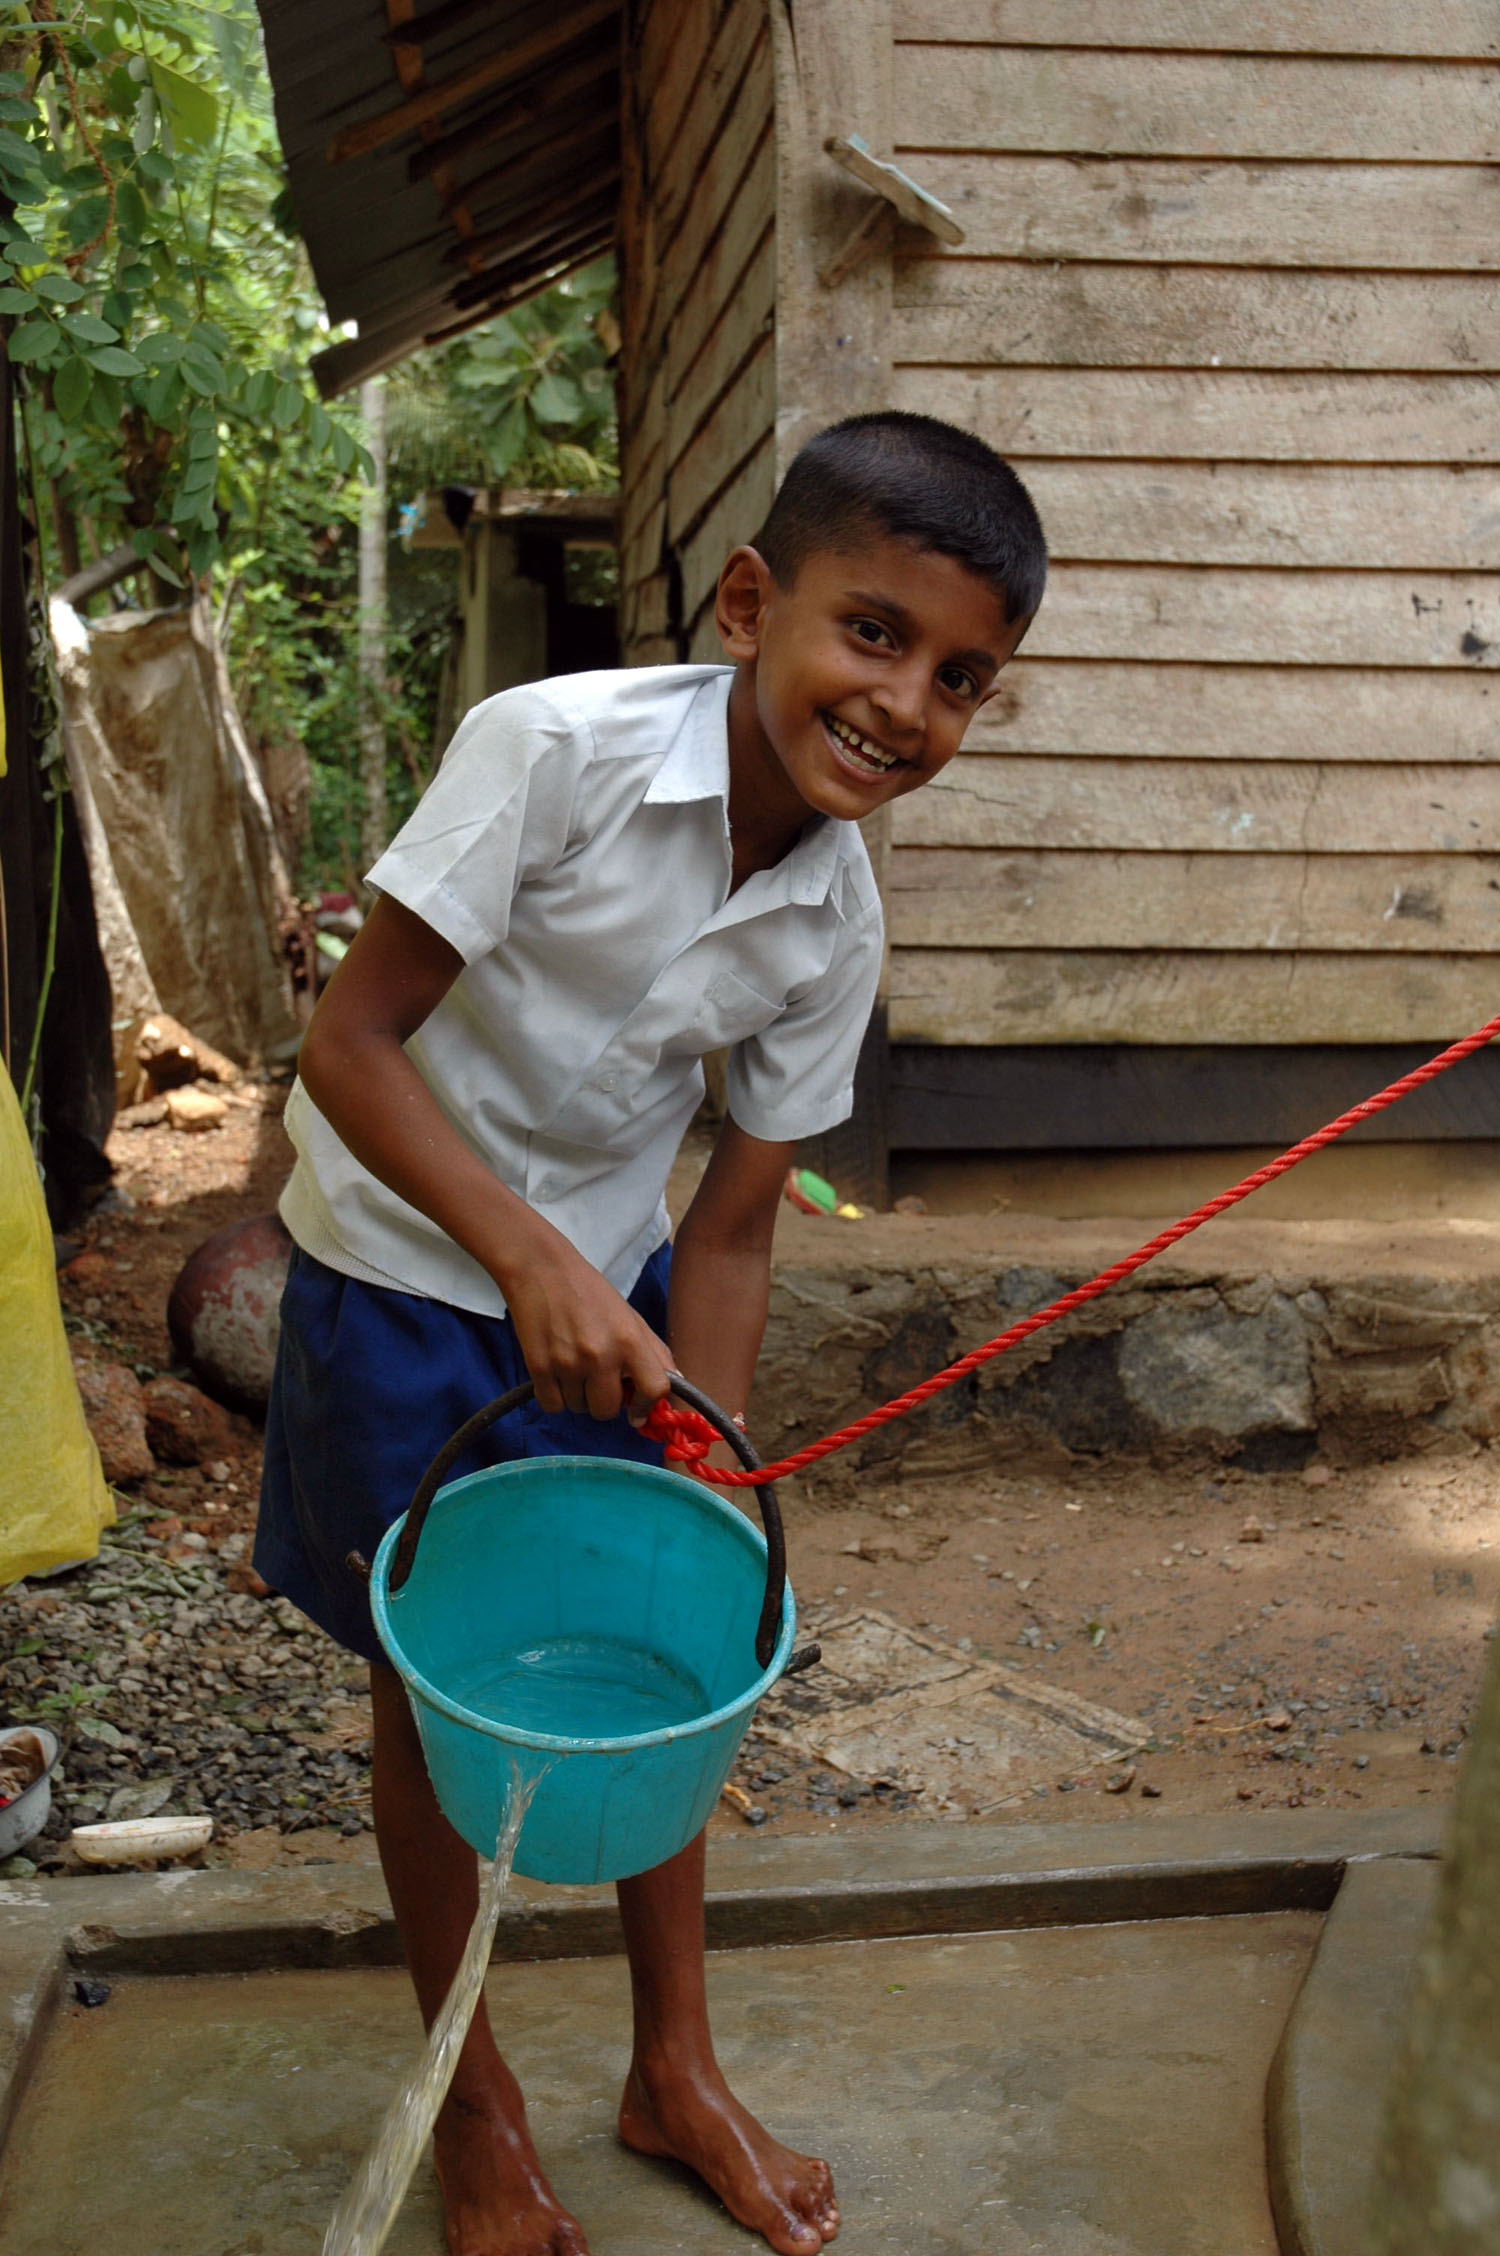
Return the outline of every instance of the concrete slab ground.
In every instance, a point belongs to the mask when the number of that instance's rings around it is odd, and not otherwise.
[[[1319,1930],[1316,1914],[1287,1914],[727,1953],[712,1968],[716,2021],[730,2079],[792,2144],[831,2156],[851,2244],[873,2256],[983,2249],[991,2256],[1202,2256],[1206,2249],[1275,2256],[1260,2129],[1264,2076]],[[394,1972],[125,1981],[102,2010],[65,2012],[16,2119],[0,2209],[7,2256],[251,2256],[310,2256],[420,2033],[404,1977]],[[747,2238],[684,2174],[620,2152],[612,2121],[628,2057],[628,1977],[614,1957],[506,1967],[490,1977],[490,2007],[524,2087],[543,2162],[600,2256],[728,2256]],[[434,2188],[425,2171],[391,2246],[393,2256],[436,2256],[442,2245]]]
[[[786,2138],[829,2153],[839,2171],[848,2243],[877,2256],[983,2249],[987,2256],[1270,2256],[1275,2249],[1261,2126],[1265,2077],[1330,1905],[1350,1871],[1433,1856],[1438,1840],[1430,1812],[1378,1817],[1282,1812],[1230,1823],[1189,1819],[1115,1828],[916,1825],[873,1838],[743,1842],[717,1851],[709,1880],[716,2021],[730,2071]],[[265,1873],[188,1873],[0,1888],[0,2006],[12,2121],[0,2167],[0,2249],[8,2256],[313,2256],[332,2206],[417,2039],[378,1875],[366,1867]],[[594,2234],[595,2256],[718,2256],[750,2244],[682,2174],[620,2153],[611,2132],[628,2031],[626,1980],[608,1891],[526,1890],[506,1917],[491,1982],[492,2011],[528,2088],[545,2161]],[[421,2181],[391,2246],[401,2256],[441,2247],[430,2180]],[[112,1985],[106,2005],[86,2011],[72,1990],[78,1974]]]

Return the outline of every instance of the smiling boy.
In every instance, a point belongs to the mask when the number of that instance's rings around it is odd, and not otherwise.
[[[282,1207],[295,1241],[269,1425],[256,1564],[265,1577],[373,1667],[375,1833],[418,2000],[429,2024],[454,1972],[477,1904],[476,1860],[438,1810],[400,1681],[383,1659],[347,1553],[373,1553],[439,1445],[476,1408],[530,1374],[536,1403],[492,1431],[455,1473],[510,1457],[572,1451],[660,1460],[632,1426],[678,1369],[734,1413],[746,1404],[765,1322],[776,1203],[796,1143],[843,1120],[882,959],[880,904],[857,822],[942,771],[1029,625],[1045,585],[1046,553],[1034,507],[1011,469],[973,436],[927,418],[888,413],[834,425],[796,457],[755,545],[733,552],[718,582],[717,621],[728,663],[572,676],[504,693],[469,714],[418,810],[370,875],[380,898],[309,1025],[287,1122],[299,1158]],[[829,2168],[779,2144],[730,2093],[715,2061],[705,1999],[702,1836],[668,1864],[618,1884],[632,1986],[635,2043],[618,2121],[627,2145],[686,2163],[781,2256],[811,2256],[839,2230]],[[583,2256],[588,2242],[541,2172],[520,2096],[481,2008],[466,2042],[434,2142],[453,2256]],[[702,1090],[701,1057],[728,1048],[728,1117],[671,1252],[662,1189]]]

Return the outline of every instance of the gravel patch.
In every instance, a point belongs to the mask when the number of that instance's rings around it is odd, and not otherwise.
[[[63,1746],[47,1831],[0,1875],[84,1870],[65,1839],[74,1824],[164,1813],[211,1814],[220,1853],[240,1836],[268,1827],[288,1836],[319,1828],[349,1838],[369,1829],[370,1707],[366,1666],[320,1633],[283,1597],[254,1595],[248,1526],[221,1528],[205,1516],[195,1525],[150,1504],[125,1509],[93,1562],[58,1576],[15,1586],[0,1598],[0,1714],[8,1720],[49,1724]]]

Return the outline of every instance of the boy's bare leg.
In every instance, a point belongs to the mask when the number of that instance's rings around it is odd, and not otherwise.
[[[520,2090],[497,2049],[482,1997],[435,2128],[435,2159],[443,2197],[448,2245],[454,2256],[588,2256],[583,2231],[552,2194],[531,2142]],[[430,2028],[459,1964],[478,1905],[477,1859],[447,1821],[433,1793],[403,1685],[393,1668],[371,1665],[374,1730],[373,1794],[375,1826],[381,1861],[424,2023]]]
[[[781,2256],[811,2256],[836,2235],[840,2220],[828,2165],[781,2146],[731,2094],[715,2059],[708,2022],[704,1952],[704,1838],[702,1834],[673,1860],[617,1887],[633,1983],[634,2050],[619,2117],[620,2137],[640,2152],[671,2157],[695,2169],[739,2222],[760,2233]]]

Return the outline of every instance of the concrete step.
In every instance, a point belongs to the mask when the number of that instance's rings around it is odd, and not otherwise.
[[[1368,2243],[1366,2212],[1386,2089],[1415,1979],[1418,1950],[1435,1902],[1440,1870],[1433,1862],[1391,1860],[1351,1867],[1330,1910],[1310,1969],[1277,2051],[1267,2093],[1267,2167],[1283,2256],[1364,2256]]]

